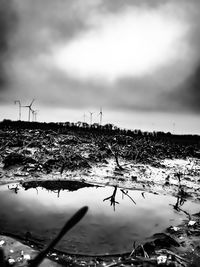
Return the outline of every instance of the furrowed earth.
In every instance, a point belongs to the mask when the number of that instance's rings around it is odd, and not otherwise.
[[[67,214],[68,218],[86,203],[92,212],[85,216],[88,220],[89,227],[82,230],[80,221],[80,230],[82,241],[80,248],[75,245],[69,246],[68,233],[62,243],[51,250],[41,266],[166,266],[199,266],[200,262],[200,158],[200,136],[184,137],[166,134],[160,135],[131,134],[126,132],[108,130],[84,129],[74,127],[65,129],[43,129],[29,124],[28,127],[1,127],[0,134],[0,171],[1,213],[0,224],[1,228],[0,245],[4,252],[6,259],[15,266],[27,266],[29,260],[34,258],[38,251],[42,250],[60,230],[63,225],[63,210],[58,206],[52,206],[61,200],[70,199]],[[22,220],[24,206],[32,197],[34,193],[34,203],[40,200],[39,205],[52,200],[50,206],[46,206],[41,214],[51,214],[57,218],[59,227],[55,228],[50,240],[43,230],[28,229],[23,222],[17,230],[18,224],[13,225],[16,219]],[[86,234],[84,241],[85,231],[89,233],[94,225],[99,229],[98,236],[102,242],[104,230],[112,239],[114,235],[120,235],[121,245],[117,239],[113,239],[110,245],[104,239],[103,248],[99,245],[93,245]],[[106,220],[98,224],[89,220],[91,213],[95,213],[98,209],[103,211],[98,218],[106,214],[108,220],[118,223],[123,229],[121,237],[118,228],[112,231],[112,224],[108,225]],[[135,237],[131,239],[132,228],[131,220],[141,215],[137,222]],[[146,210],[151,214],[152,225],[147,228],[144,215]],[[33,212],[36,219],[40,209],[30,212],[31,217]],[[134,216],[129,219],[129,210],[135,212]],[[71,237],[69,231],[69,240],[75,241],[75,237]],[[152,209],[148,208],[148,199]],[[118,213],[119,217],[113,219]],[[15,203],[18,209],[14,209]],[[9,211],[13,216],[9,217]],[[123,213],[127,209],[127,214]]]

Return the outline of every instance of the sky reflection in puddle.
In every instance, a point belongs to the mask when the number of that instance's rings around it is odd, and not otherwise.
[[[186,214],[174,210],[172,205],[176,205],[176,198],[168,196],[163,196],[135,190],[128,190],[111,187],[97,187],[83,188],[73,192],[62,190],[59,192],[48,191],[41,188],[25,190],[20,187],[16,195],[13,190],[8,189],[7,185],[0,186],[0,227],[2,231],[16,234],[24,236],[27,231],[31,232],[33,237],[38,238],[47,243],[54,237],[72,214],[81,207],[85,205],[89,206],[89,211],[82,221],[63,238],[57,247],[64,251],[74,253],[92,254],[117,253],[131,251],[133,242],[135,241],[142,242],[148,237],[155,233],[163,231],[170,225],[174,226],[180,224],[182,220],[186,218]],[[199,205],[188,201],[183,204],[182,208],[191,214],[199,211]]]

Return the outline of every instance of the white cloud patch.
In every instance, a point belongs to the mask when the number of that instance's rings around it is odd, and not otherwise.
[[[183,39],[187,31],[186,25],[177,18],[164,10],[157,10],[151,9],[147,11],[144,9],[135,8],[137,7],[115,14],[106,14],[94,15],[89,21],[92,27],[70,42],[59,46],[54,47],[52,54],[54,64],[73,78],[89,79],[100,81],[103,79],[109,82],[114,82],[120,78],[129,77],[140,77],[153,72],[159,68],[177,62],[182,56],[187,54],[187,45],[183,45]]]

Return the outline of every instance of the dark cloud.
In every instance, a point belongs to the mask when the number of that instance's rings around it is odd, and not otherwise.
[[[15,0],[16,11],[19,17],[19,28],[15,40],[16,44],[15,51],[21,54],[34,56],[36,54],[42,53],[49,52],[50,48],[56,44],[68,42],[70,39],[74,38],[89,27],[87,24],[87,18],[93,10],[94,6],[93,4],[87,5],[85,1],[85,8],[83,3],[79,0],[65,0],[67,1],[59,0]]]
[[[157,10],[160,6],[166,6],[166,9],[176,16],[185,17],[185,21],[187,21],[188,30],[186,39],[183,41],[188,43],[189,47],[189,51],[188,55],[183,49],[182,52],[183,60],[178,62],[171,68],[165,70],[162,75],[157,74],[157,75],[150,77],[146,77],[142,80],[133,79],[135,80],[126,79],[122,81],[121,84],[124,94],[130,96],[124,101],[123,95],[121,98],[122,102],[118,101],[118,106],[121,107],[125,106],[130,109],[147,110],[158,110],[180,112],[191,112],[200,113],[200,47],[200,32],[199,28],[200,22],[200,2],[195,0],[189,2],[185,0],[181,1],[171,0],[164,1],[156,0],[149,1],[149,0],[138,1],[132,0],[116,0],[115,2],[111,1],[107,1],[107,7],[109,10],[118,11],[124,6],[142,6],[147,10],[149,8]]]
[[[191,104],[195,109],[200,111],[200,65],[199,65],[196,70],[194,74],[190,77],[186,83],[187,87],[187,92],[190,92],[191,100],[190,102]]]
[[[141,1],[135,0],[121,0],[109,1],[105,0],[101,2],[107,10],[113,12],[117,12],[121,10],[121,9],[125,7],[137,6],[145,6],[149,8],[150,7],[154,8],[164,4],[168,1],[152,0],[145,0]]]
[[[138,7],[140,8],[141,7],[146,10],[151,9],[151,8],[156,10],[157,9],[162,6],[169,6],[169,7],[177,3],[180,9],[188,3],[188,1],[186,0],[181,0],[181,2],[178,0],[139,0],[141,1],[135,0],[102,0],[102,6],[103,6],[105,10],[107,10],[111,12],[120,12],[123,8]],[[194,3],[194,7],[195,6],[198,4],[196,0],[191,0],[189,4],[189,6]],[[175,9],[174,12],[176,12]]]
[[[17,19],[16,14],[12,5],[12,1],[5,0],[1,0],[0,3],[0,90],[3,90],[7,84],[7,77],[5,69],[5,65],[7,60],[9,56],[9,52],[10,40],[12,34],[16,27]]]
[[[200,63],[196,68],[194,72],[195,73],[192,73],[188,79],[183,82],[179,88],[170,94],[168,95],[168,99],[172,104],[173,102],[173,106],[176,106],[176,109],[187,111],[191,111],[195,112],[200,113]]]
[[[180,4],[179,0],[140,0],[89,0],[85,1],[81,0],[0,0],[0,89],[6,86],[6,81],[9,81],[12,92],[7,94],[13,99],[20,97],[24,101],[35,97],[46,105],[59,106],[76,107],[94,105],[104,105],[109,107],[118,109],[163,110],[191,110],[199,112],[200,88],[200,67],[196,68],[194,62],[200,58],[199,51],[200,43],[199,22],[200,4],[195,0],[191,0],[189,4],[184,0]],[[174,63],[174,65],[159,71],[153,75],[145,76],[140,79],[132,79],[127,77],[118,81],[116,84],[107,84],[102,81],[99,83],[89,80],[82,80],[70,77],[69,75],[55,68],[47,67],[43,60],[43,56],[49,56],[51,49],[60,44],[66,45],[89,29],[91,26],[88,19],[96,13],[101,15],[103,19],[104,14],[120,12],[127,8],[136,6],[145,10],[149,8],[159,11],[160,6],[166,6],[171,7],[170,11],[174,14],[178,10],[176,17],[183,11],[188,11],[182,16],[187,16],[189,27],[189,32],[186,40],[189,44],[192,51],[192,58],[190,63],[182,61]],[[0,101],[6,100],[6,95],[1,94]],[[172,11],[174,7],[178,9]],[[4,72],[6,67],[7,73]],[[184,54],[182,58],[186,58]],[[190,54],[186,57],[190,58]]]

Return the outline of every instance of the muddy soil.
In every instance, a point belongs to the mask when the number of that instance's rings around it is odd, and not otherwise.
[[[98,134],[94,134],[89,131],[79,133],[70,131],[64,134],[53,131],[31,130],[2,130],[0,133],[0,184],[19,182],[23,184],[26,188],[32,187],[43,186],[51,190],[68,189],[74,190],[83,186],[102,185],[109,185],[118,186],[125,189],[138,189],[144,192],[152,192],[156,194],[168,194],[177,197],[177,202],[173,207],[177,212],[184,213],[181,207],[185,201],[189,200],[199,203],[200,199],[200,161],[199,157],[200,153],[200,142],[192,143],[193,144],[166,139],[159,139],[149,136],[138,136],[132,137],[124,135]],[[199,238],[200,234],[199,223],[199,217],[196,215],[185,213],[185,222],[180,225],[169,226],[165,234],[176,240],[179,246],[172,245],[168,248],[169,238],[162,242],[164,236],[154,237],[149,241],[151,245],[144,250],[155,256],[155,251],[166,248],[182,258],[186,258],[191,263],[185,262],[185,266],[190,266],[192,261],[200,262],[199,257]],[[101,258],[98,260],[95,265],[102,264]],[[91,259],[85,260],[87,264]],[[195,262],[193,266],[199,266]],[[142,256],[140,250],[138,255]],[[58,181],[52,184],[51,181]],[[74,181],[71,185],[69,181]],[[160,240],[155,242],[156,238]],[[112,261],[116,261],[116,257]]]
[[[35,246],[31,245],[31,246],[26,245],[19,241],[13,238],[8,236],[0,235],[0,247],[3,248],[5,256],[8,262],[10,262],[10,265],[19,266],[27,266],[30,259],[33,259],[38,253],[37,249],[32,248]],[[58,264],[54,258],[54,261],[53,261],[49,259],[44,259],[40,266],[43,267],[60,267],[63,265]]]

